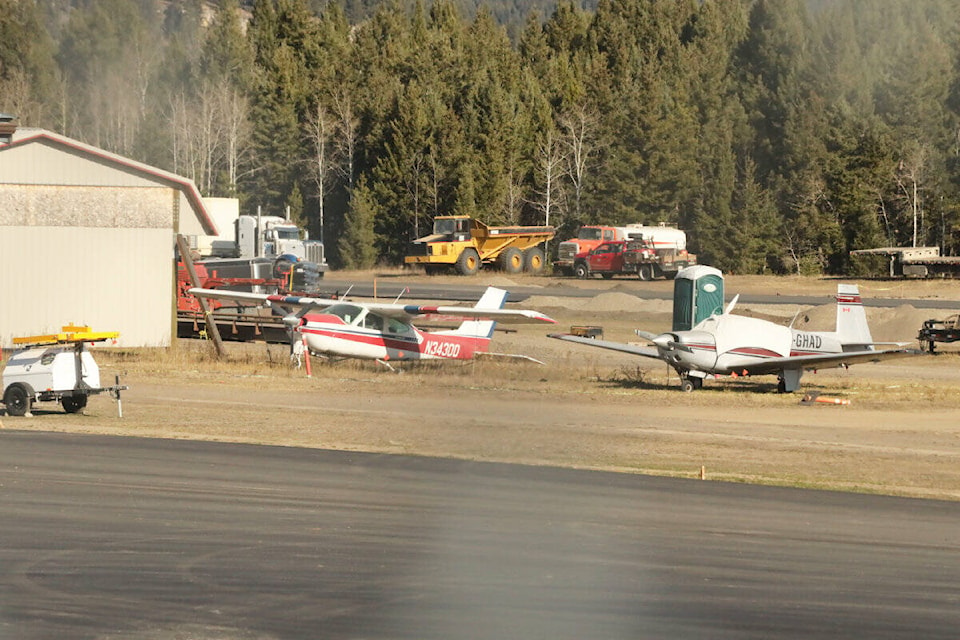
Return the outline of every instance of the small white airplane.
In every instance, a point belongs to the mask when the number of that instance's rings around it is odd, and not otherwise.
[[[195,288],[188,291],[195,296],[253,303],[259,306],[277,306],[287,311],[284,321],[291,335],[291,344],[297,344],[296,333],[301,334],[310,352],[337,358],[352,358],[376,360],[390,368],[389,362],[419,360],[467,360],[486,352],[497,322],[510,323],[556,323],[553,319],[536,311],[503,309],[509,292],[489,286],[475,307],[416,305],[348,302],[342,299],[326,299]],[[409,322],[415,318],[438,320],[464,320],[456,330],[422,331]]]
[[[689,392],[701,388],[706,375],[723,375],[738,376],[775,374],[779,377],[778,389],[781,393],[796,391],[804,371],[912,355],[919,352],[902,348],[905,343],[873,343],[857,285],[839,284],[837,295],[837,328],[835,332],[819,332],[803,331],[764,320],[731,314],[738,298],[734,298],[723,313],[708,317],[688,331],[673,331],[657,335],[637,330],[638,335],[648,340],[655,348],[651,348],[564,334],[550,334],[550,337],[662,360],[675,369],[681,378],[681,390]],[[894,350],[875,350],[879,345],[895,346]]]

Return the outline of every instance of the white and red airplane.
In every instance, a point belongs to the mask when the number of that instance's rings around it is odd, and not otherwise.
[[[556,323],[553,319],[536,311],[503,309],[509,292],[489,286],[475,307],[417,305],[413,304],[350,302],[343,300],[264,294],[195,288],[188,291],[196,296],[252,303],[258,306],[277,306],[287,311],[284,321],[291,333],[291,343],[300,333],[310,352],[338,358],[372,359],[387,365],[391,362],[434,359],[443,360],[467,360],[487,351],[496,323]],[[455,330],[422,331],[410,323],[415,318],[434,320],[463,320],[462,324]]]
[[[878,343],[873,341],[857,285],[839,284],[837,295],[836,332],[801,331],[765,320],[731,314],[738,298],[732,301],[724,312],[706,318],[690,330],[666,332],[658,335],[637,330],[637,334],[650,342],[653,348],[562,334],[552,334],[548,337],[662,360],[675,369],[680,377],[683,392],[699,389],[708,375],[740,376],[774,374],[778,376],[778,391],[792,392],[798,389],[803,371],[839,366],[845,367],[855,363],[914,355],[918,352],[902,348],[907,343]],[[893,349],[877,350],[881,345],[897,347]]]

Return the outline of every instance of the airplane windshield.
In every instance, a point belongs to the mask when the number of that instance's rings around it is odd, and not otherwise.
[[[601,240],[601,230],[594,228],[581,228],[578,234],[578,239],[585,240]]]
[[[363,310],[363,308],[356,305],[345,303],[339,303],[331,306],[326,309],[324,313],[336,316],[340,318],[347,324],[352,324],[359,316]]]

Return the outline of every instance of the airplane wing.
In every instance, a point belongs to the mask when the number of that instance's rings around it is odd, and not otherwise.
[[[662,359],[657,349],[653,348],[590,338],[568,334],[548,334],[548,337],[561,340],[583,344],[588,346],[618,351],[650,358]]]
[[[920,351],[908,349],[879,350],[867,350],[830,354],[771,358],[742,365],[729,367],[725,370],[719,368],[716,373],[744,373],[755,375],[780,372],[785,369],[797,369],[810,370],[840,366],[864,362],[875,362],[883,360],[920,354]],[[548,334],[548,337],[605,349],[618,351],[650,358],[664,359],[656,348],[645,347],[566,334]]]
[[[290,296],[259,294],[246,292],[214,289],[190,288],[187,293],[201,297],[246,302],[260,306],[270,306],[274,304],[283,306],[298,307],[323,308],[340,302],[336,299],[316,298],[297,296]]]
[[[863,350],[840,353],[817,355],[795,356],[767,359],[751,363],[745,366],[733,366],[726,369],[725,373],[745,373],[752,375],[775,373],[785,370],[793,369],[812,370],[848,365],[864,362],[878,362],[884,360],[921,354],[922,352],[912,349],[893,349],[889,350]],[[721,369],[716,373],[724,373]]]
[[[375,313],[407,322],[417,318],[435,320],[467,320],[478,319],[493,320],[500,323],[557,323],[551,318],[534,310],[500,309],[479,309],[474,307],[417,305],[409,304],[356,302],[352,303],[366,308]],[[240,301],[266,306],[274,305],[299,308],[325,308],[341,302],[341,300],[309,297],[260,294],[234,291],[193,288],[187,291],[195,296]]]
[[[500,323],[547,323],[556,324],[555,320],[539,312],[531,310],[503,309],[480,309],[473,307],[413,305],[370,303],[363,303],[370,311],[389,317],[409,321],[416,318],[434,320],[471,320],[475,319],[490,320]]]

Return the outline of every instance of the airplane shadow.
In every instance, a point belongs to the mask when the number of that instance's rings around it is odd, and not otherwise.
[[[662,375],[651,374],[649,370],[639,368],[633,369],[622,368],[615,371],[608,377],[598,379],[608,389],[634,389],[680,391],[680,380],[674,375],[665,380]],[[759,394],[777,393],[777,380],[773,377],[743,379],[731,378],[722,378],[716,379],[708,377],[704,382],[703,387],[696,392],[733,392]]]

